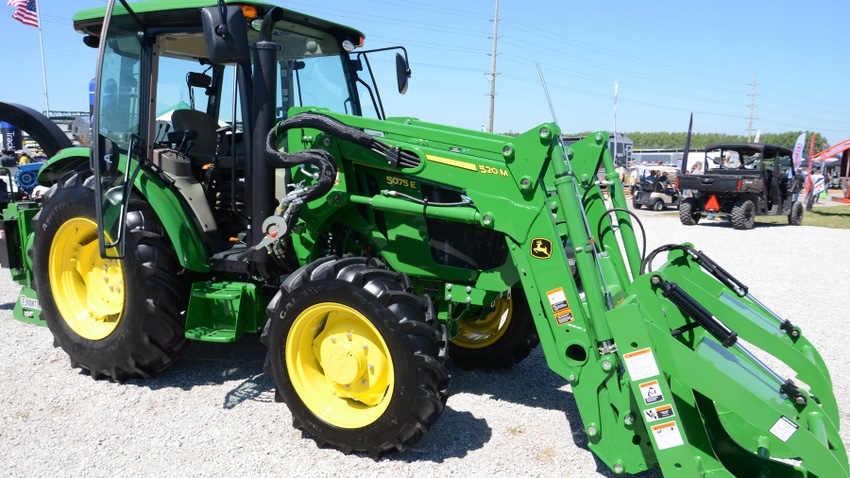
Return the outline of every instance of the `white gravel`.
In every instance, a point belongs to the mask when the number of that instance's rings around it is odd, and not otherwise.
[[[360,453],[346,456],[334,449],[323,449],[291,427],[291,417],[285,405],[274,402],[273,380],[261,372],[265,349],[253,335],[235,344],[193,343],[172,368],[154,379],[119,384],[95,380],[71,367],[65,353],[54,347],[48,329],[14,321],[10,314],[18,289],[5,270],[0,273],[0,475],[28,477],[219,476],[355,476],[359,477],[494,476],[616,476],[589,451],[569,384],[549,370],[539,347],[527,360],[510,370],[494,373],[455,371],[446,411],[426,438],[404,453],[386,455],[377,462]],[[850,230],[760,225],[749,231],[732,230],[728,223],[709,222],[693,227],[682,226],[675,215],[641,211],[651,248],[671,242],[692,242],[749,286],[752,293],[779,314],[799,325],[828,362],[842,415],[842,440],[850,444],[850,372],[844,351],[848,335],[848,291],[850,287]],[[638,476],[661,477],[657,468]]]

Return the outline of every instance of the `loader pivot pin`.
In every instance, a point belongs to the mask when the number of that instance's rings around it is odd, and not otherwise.
[[[784,383],[780,389],[781,393],[789,397],[796,405],[801,406],[805,406],[807,403],[807,398],[801,392],[794,383],[791,379],[787,379]]]

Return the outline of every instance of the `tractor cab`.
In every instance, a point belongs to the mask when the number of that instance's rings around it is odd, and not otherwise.
[[[294,107],[309,106],[347,114],[383,119],[385,114],[367,51],[359,51],[365,35],[354,29],[259,2],[220,3],[204,8],[200,17],[197,7],[156,0],[136,3],[110,2],[109,7],[82,11],[74,16],[74,25],[90,46],[99,47],[93,128],[97,132],[92,151],[92,165],[98,179],[99,231],[112,239],[101,240],[101,253],[107,256],[123,257],[123,222],[129,197],[134,193],[146,196],[156,188],[175,189],[190,212],[184,219],[197,225],[200,236],[188,239],[185,247],[201,248],[213,254],[250,239],[250,230],[258,231],[274,207],[274,199],[286,194],[286,173],[272,169],[263,158],[266,133]],[[397,47],[378,50],[396,50],[398,91],[405,92],[409,73],[405,49]],[[163,183],[140,188],[140,169],[150,170]],[[174,237],[181,237],[179,226],[174,225]]]

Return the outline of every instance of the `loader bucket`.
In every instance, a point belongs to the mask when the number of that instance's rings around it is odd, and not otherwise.
[[[749,295],[742,295],[706,271],[687,246],[672,250],[662,268],[637,277],[632,285],[633,294],[611,314],[611,328],[623,356],[633,392],[642,411],[647,434],[652,437],[656,456],[665,476],[850,477],[846,451],[839,435],[839,414],[830,378],[822,358],[797,329],[785,326],[767,309]],[[647,399],[645,371],[647,361],[639,362],[640,353],[652,355],[663,379],[657,382],[658,393],[671,397],[669,408],[654,407]]]

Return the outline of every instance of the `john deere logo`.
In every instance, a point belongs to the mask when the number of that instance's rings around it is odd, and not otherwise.
[[[531,251],[531,255],[536,258],[543,259],[547,259],[551,257],[552,251],[552,243],[550,240],[543,238],[536,238],[532,240]]]

